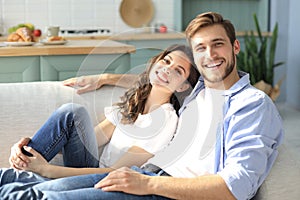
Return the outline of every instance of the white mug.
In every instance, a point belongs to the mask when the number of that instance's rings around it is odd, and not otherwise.
[[[60,27],[58,26],[49,26],[47,27],[46,28],[46,33],[47,37],[56,36],[60,35],[59,34]]]

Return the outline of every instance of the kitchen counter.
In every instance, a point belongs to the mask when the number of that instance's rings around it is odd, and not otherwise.
[[[68,40],[66,44],[62,45],[45,45],[41,43],[37,43],[31,46],[10,46],[0,47],[0,57],[23,56],[34,56],[57,55],[68,55],[91,54],[114,54],[131,53],[136,51],[134,46],[110,40]]]
[[[159,40],[168,39],[183,39],[185,38],[185,34],[180,32],[157,33],[148,33],[138,32],[136,33],[117,33],[110,35],[94,35],[90,36],[86,35],[79,35],[73,36],[71,35],[67,36],[61,35],[66,38],[64,39],[71,40],[107,40],[107,39],[116,41],[129,40],[148,40],[155,39]],[[8,36],[0,36],[0,41],[6,41],[7,37]]]
[[[119,42],[108,40],[68,40],[66,44],[60,45],[45,45],[41,43],[37,43],[31,46],[6,46],[0,47],[0,82],[20,82],[43,81],[60,81],[72,77],[91,74],[110,73],[127,73],[130,69],[131,53],[135,52],[136,48],[132,45],[130,45]]]

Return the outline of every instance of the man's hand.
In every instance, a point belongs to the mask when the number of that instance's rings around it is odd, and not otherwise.
[[[9,162],[12,168],[20,169],[22,167],[27,167],[29,162],[30,162],[29,158],[25,155],[24,155],[22,151],[22,147],[27,145],[31,139],[29,138],[22,138],[21,140],[14,144],[11,148],[11,153],[9,158]]]
[[[67,79],[67,80],[63,81],[63,85],[73,87],[76,89],[78,94],[85,93],[85,92],[94,91],[100,88],[105,85],[110,85],[117,86],[125,88],[130,88],[135,83],[138,78],[139,77],[135,74],[112,74],[106,73],[108,74],[92,75],[91,75]]]
[[[103,79],[103,74],[100,75],[93,75],[77,77],[68,79],[64,81],[63,80],[63,85],[72,87],[76,88],[77,93],[80,94],[87,92],[96,90],[105,84],[100,80]]]
[[[104,191],[121,191],[127,193],[139,195],[144,195],[148,194],[147,189],[147,184],[149,180],[152,177],[141,174],[126,167],[121,168],[109,173],[106,177],[97,183],[94,187],[96,188],[100,188]]]

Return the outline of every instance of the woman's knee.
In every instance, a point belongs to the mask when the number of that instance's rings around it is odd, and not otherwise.
[[[71,113],[77,115],[84,115],[88,114],[87,110],[86,109],[83,105],[74,103],[67,103],[62,105],[57,109],[58,114],[59,113],[64,114]]]

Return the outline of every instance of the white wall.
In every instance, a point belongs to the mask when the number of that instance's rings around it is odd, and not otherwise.
[[[284,78],[285,79],[281,87],[281,94],[278,99],[277,101],[283,102],[286,101],[286,97],[287,89],[286,91],[287,83],[287,62],[288,50],[287,52],[288,46],[288,37],[289,17],[285,17],[288,15],[289,11],[289,0],[272,0],[271,3],[271,14],[270,27],[272,31],[275,26],[275,24],[277,21],[279,30],[278,31],[278,36],[276,52],[275,62],[284,62],[284,64],[277,67],[275,70],[274,82],[275,84],[280,80]]]
[[[285,62],[284,66],[276,67],[275,74],[275,81],[277,81],[284,76],[286,77],[285,81],[281,88],[282,92],[279,101],[285,101],[287,104],[299,109],[300,109],[300,58],[299,60],[300,53],[299,49],[300,45],[299,35],[300,29],[299,25],[300,23],[300,15],[299,11],[300,5],[300,0],[272,0],[271,3],[272,7],[271,8],[272,17],[271,15],[271,25],[274,25],[275,21],[279,23],[279,33],[277,51],[276,56],[276,60]]]
[[[62,27],[107,27],[111,28],[114,33],[117,33],[127,31],[131,28],[126,25],[122,20],[119,14],[119,7],[122,1],[123,0],[0,0],[0,17],[5,28],[16,25],[20,23],[33,23],[38,28],[44,30],[45,27],[49,25],[58,25]],[[150,25],[159,21],[165,23],[170,29],[174,29],[174,0],[152,0],[155,8],[155,12],[154,17]]]
[[[288,38],[287,43],[288,48],[287,50],[288,54],[287,65],[287,103],[300,109],[300,50],[299,52],[300,42],[299,36],[300,30],[300,13],[299,15],[300,1],[298,0],[290,0],[290,10],[288,14],[289,20]]]

